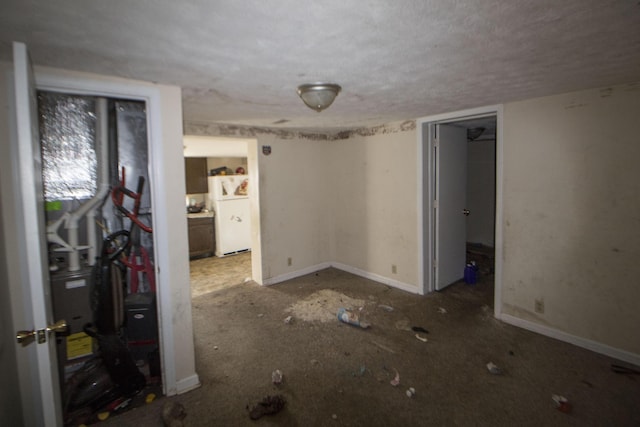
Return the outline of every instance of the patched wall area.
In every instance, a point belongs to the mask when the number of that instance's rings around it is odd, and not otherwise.
[[[640,169],[637,164],[640,153],[637,122],[640,115],[640,84],[627,84],[506,104],[504,111],[504,252],[502,307],[503,313],[575,336],[640,355],[640,339],[636,330],[640,322],[638,274],[638,243],[640,239]]]

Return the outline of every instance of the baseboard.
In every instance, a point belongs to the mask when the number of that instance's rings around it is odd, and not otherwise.
[[[201,386],[198,374],[193,374],[195,375],[176,381],[176,390],[177,394],[182,394],[188,392],[197,388]]]
[[[506,314],[502,314],[499,319],[507,323],[525,329],[587,349],[640,367],[640,355],[616,348],[594,341],[566,333],[562,331],[525,320]]]
[[[410,293],[419,294],[420,290],[415,286],[408,284],[395,280],[373,273],[362,270],[354,267],[339,263],[333,262],[329,264],[330,266],[340,270],[348,272],[358,276],[362,277],[399,289]]]
[[[327,262],[318,264],[299,270],[280,275],[263,281],[263,285],[268,286],[289,280],[309,274],[331,267],[362,277],[402,290],[411,293],[420,294],[420,290],[415,286],[395,280],[376,274],[343,264],[335,262]]]
[[[331,263],[327,262],[307,267],[303,269],[287,273],[264,280],[263,281],[263,285],[267,286],[275,284],[289,280],[309,274],[331,267]]]

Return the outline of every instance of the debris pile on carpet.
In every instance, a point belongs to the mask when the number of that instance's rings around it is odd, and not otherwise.
[[[270,415],[275,414],[279,412],[284,408],[286,401],[282,395],[269,395],[252,407],[250,409],[247,405],[247,409],[249,410],[249,415],[252,420],[256,420],[260,418],[265,415]]]

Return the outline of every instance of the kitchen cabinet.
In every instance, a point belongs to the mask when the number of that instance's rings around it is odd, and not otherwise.
[[[207,159],[203,157],[186,157],[185,160],[186,194],[202,194],[208,192],[207,169]]]
[[[213,216],[209,216],[205,217],[188,217],[188,229],[189,251],[189,257],[194,258],[208,256],[213,256],[215,252],[215,241],[214,220]]]

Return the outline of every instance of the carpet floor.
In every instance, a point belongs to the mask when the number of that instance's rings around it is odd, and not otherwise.
[[[455,284],[442,291],[423,296],[411,294],[332,268],[268,287],[261,287],[239,275],[232,285],[193,294],[193,314],[197,371],[202,385],[196,390],[174,397],[159,397],[154,402],[107,419],[102,425],[127,426],[162,426],[162,411],[172,405],[182,405],[186,418],[174,422],[173,426],[427,426],[640,426],[640,375],[613,373],[611,365],[620,361],[503,323],[493,318],[493,275],[481,273],[477,285]],[[252,421],[249,410],[267,396],[281,396],[286,403],[280,412]],[[335,312],[346,307],[371,326],[365,329],[340,322]],[[555,394],[567,398],[566,412],[558,409],[552,398]],[[282,373],[282,383],[274,384],[271,376],[276,369]],[[491,373],[487,364],[495,364],[499,373]]]

